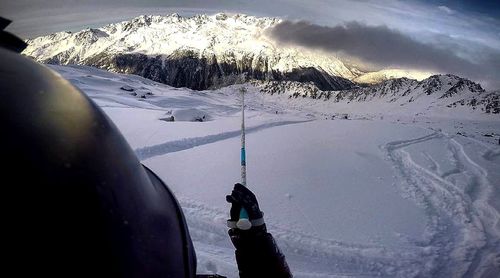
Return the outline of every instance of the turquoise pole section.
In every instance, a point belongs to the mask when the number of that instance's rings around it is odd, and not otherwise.
[[[245,120],[244,109],[245,107],[244,96],[246,88],[242,87],[240,90],[242,95],[242,110],[241,133],[241,184],[247,187],[246,176],[246,162],[245,139]],[[236,225],[239,229],[246,230],[251,229],[251,223],[249,219],[247,211],[243,207],[240,212],[240,216],[238,221]]]

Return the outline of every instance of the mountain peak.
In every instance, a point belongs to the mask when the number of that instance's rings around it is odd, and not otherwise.
[[[405,77],[406,78],[414,79],[420,81],[426,79],[434,74],[429,72],[424,71],[412,70],[407,70],[395,68],[396,69],[385,69],[373,72],[363,73],[362,71],[359,75],[354,81],[363,84],[375,84],[380,83],[386,80],[401,78]]]
[[[107,25],[101,28],[83,30],[76,33],[53,36],[45,36],[30,40],[24,54],[32,57],[41,63],[64,64],[78,64],[94,66],[117,72],[134,73],[171,85],[200,89],[204,89],[238,79],[232,76],[243,75],[256,79],[312,81],[325,90],[350,88],[353,82],[346,81],[358,76],[332,54],[319,53],[277,44],[265,35],[265,31],[280,22],[278,18],[258,17],[241,14],[218,13],[213,15],[202,14],[186,17],[174,14],[164,16],[152,15],[142,15],[127,21]],[[194,81],[195,77],[203,80]]]
[[[194,89],[204,89],[226,85],[250,79],[265,80],[287,80],[303,82],[313,82],[319,89],[327,91],[348,89],[354,87],[353,81],[361,83],[374,84],[387,80],[409,77],[416,80],[427,80],[420,85],[429,95],[442,89],[449,90],[463,79],[454,75],[431,75],[431,73],[398,69],[387,69],[376,72],[364,73],[351,66],[347,65],[332,53],[319,52],[277,43],[266,35],[266,31],[282,21],[278,18],[248,16],[244,14],[220,13],[211,15],[201,14],[190,16],[184,16],[175,13],[167,15],[141,15],[130,20],[107,25],[100,28],[85,29],[75,33],[61,32],[28,40],[28,46],[23,53],[42,63],[88,65],[116,72],[136,74],[174,86],[184,86]],[[470,91],[484,91],[480,85],[465,80],[458,85]],[[397,87],[414,82],[409,79],[382,83],[386,87]]]
[[[441,97],[449,97],[460,92],[464,91],[468,91],[472,93],[480,93],[485,91],[480,85],[470,80],[451,74],[441,74],[439,75],[434,75],[422,81],[418,86],[424,89],[425,94],[429,95],[433,94],[437,92],[444,92]]]

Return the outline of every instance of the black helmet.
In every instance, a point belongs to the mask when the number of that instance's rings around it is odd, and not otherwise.
[[[2,163],[1,170],[1,220],[3,232],[1,248],[4,265],[14,271],[15,276],[23,276],[29,272],[41,277],[65,276],[108,277],[194,277],[196,268],[195,254],[182,211],[173,195],[168,188],[153,172],[141,165],[134,153],[113,123],[90,99],[55,72],[10,50],[0,47],[0,118],[1,122],[0,141]]]

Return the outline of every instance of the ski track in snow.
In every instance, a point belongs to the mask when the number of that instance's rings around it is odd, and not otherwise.
[[[414,277],[422,274],[420,268],[427,260],[428,248],[419,247],[403,249],[393,249],[378,245],[350,244],[299,232],[278,226],[269,225],[269,229],[290,261],[294,261],[296,265],[313,263],[323,268],[311,274],[310,270],[292,269],[296,277],[373,277],[377,276],[392,277],[398,276],[405,277]],[[219,211],[196,201],[183,198],[180,202],[186,217],[192,238],[195,244],[200,265],[199,273],[205,273],[215,267],[224,272],[218,272],[231,277],[237,277],[236,264],[227,264],[234,260],[234,250],[229,242],[225,225],[227,211]],[[237,130],[208,136],[189,138],[172,141],[153,146],[137,149],[136,152],[141,160],[208,144],[239,136],[241,131]],[[283,121],[263,124],[247,129],[249,133],[269,128],[298,123],[302,123],[306,121]],[[215,254],[213,250],[218,250]]]
[[[500,215],[488,202],[492,185],[487,178],[487,172],[471,159],[458,141],[440,131],[436,131],[426,136],[413,139],[390,142],[381,147],[396,169],[401,180],[399,184],[404,196],[411,199],[424,208],[428,217],[427,230],[423,241],[414,241],[414,247],[391,248],[384,246],[357,245],[326,239],[276,226],[269,227],[288,259],[299,267],[293,270],[295,277],[477,277],[485,276],[490,277],[498,271],[500,247],[498,227]],[[193,201],[181,201],[198,254],[199,273],[216,272],[232,277],[238,276],[234,261],[234,251],[227,237],[225,222],[226,212],[216,210]],[[182,139],[136,149],[136,153],[141,160],[189,149],[240,136],[240,131],[236,130],[212,135]],[[444,168],[432,154],[423,153],[424,157],[431,163],[430,170],[418,164],[406,148],[438,139],[448,151],[452,163],[455,167],[443,172]],[[306,121],[281,121],[258,125],[247,129],[248,133],[280,126],[304,122]],[[500,151],[489,148],[482,156],[485,160],[495,162],[500,155]],[[307,268],[301,269],[300,265],[305,263],[316,265],[321,269],[313,273]]]
[[[223,132],[223,133],[199,137],[189,138],[184,138],[179,140],[171,141],[156,145],[135,149],[136,154],[140,160],[145,160],[157,156],[164,155],[169,153],[176,152],[212,143],[231,138],[241,136],[241,130],[234,130],[236,131]],[[274,127],[305,122],[307,121],[282,121],[280,122],[275,122],[263,124],[256,126],[247,128],[245,132],[252,133],[261,130]]]
[[[374,245],[349,244],[329,239],[325,239],[276,226],[269,227],[289,261],[311,263],[322,267],[315,272],[309,270],[293,269],[295,277],[481,277],[494,277],[499,269],[500,235],[497,227],[500,222],[500,213],[487,203],[492,190],[492,185],[488,180],[486,171],[469,157],[460,142],[439,131],[419,138],[389,142],[381,147],[397,171],[401,180],[399,184],[404,197],[411,199],[424,208],[428,217],[426,236],[423,241],[415,241],[413,247],[401,247],[393,249],[389,247]],[[227,237],[225,223],[226,211],[219,211],[193,200],[182,199],[181,203],[198,253],[201,273],[209,272],[214,269],[230,277],[238,277],[235,264],[228,263],[234,260],[232,247]],[[219,134],[174,141],[137,150],[142,159],[212,143],[240,135],[238,130]],[[445,172],[437,160],[427,153],[422,154],[431,162],[430,170],[416,163],[407,148],[437,139],[448,151],[454,168]],[[263,129],[283,125],[297,123],[292,121],[265,124],[251,128],[254,132]],[[483,157],[493,154],[497,156],[497,151],[487,150]]]
[[[420,260],[419,250],[410,249],[403,253],[392,251],[382,246],[357,245],[324,239],[271,225],[268,227],[278,242],[280,247],[287,256],[288,261],[301,261],[307,263],[317,263],[330,268],[320,269],[315,272],[297,270],[292,268],[295,277],[342,277],[347,276],[352,277],[399,276],[410,277],[418,274],[418,265],[414,262]],[[192,200],[181,199],[180,202],[186,217],[192,238],[199,256],[198,260],[201,266],[199,273],[203,273],[204,266],[213,261],[225,272],[218,272],[231,277],[237,277],[236,264],[226,264],[234,259],[234,250],[228,239],[225,224],[226,212],[218,211]],[[220,250],[214,254],[213,250]],[[220,251],[222,245],[224,251]]]
[[[412,199],[418,204],[424,207],[429,219],[427,229],[429,234],[428,241],[420,244],[434,248],[434,261],[426,270],[425,276],[452,277],[491,277],[500,271],[498,260],[500,253],[500,232],[498,228],[500,221],[500,213],[488,203],[493,191],[493,186],[487,178],[487,171],[480,166],[469,157],[462,146],[458,141],[442,132],[435,132],[426,136],[409,140],[390,142],[382,147],[398,172],[401,179],[400,187],[406,197]],[[416,163],[411,154],[405,148],[431,140],[439,140],[449,152],[451,161],[455,168],[444,173],[440,172],[441,166],[428,154],[423,154],[431,163],[430,170]],[[489,149],[483,156],[487,160],[493,160],[499,153]]]

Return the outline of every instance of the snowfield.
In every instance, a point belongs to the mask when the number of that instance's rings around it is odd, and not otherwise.
[[[238,88],[247,86],[247,168],[248,184],[257,195],[269,229],[285,254],[295,277],[499,277],[500,261],[500,117],[457,109],[438,115],[435,111],[431,114],[387,106],[375,113],[377,107],[339,104],[307,99],[290,99],[283,95],[266,95],[250,84],[232,86],[213,91],[196,91],[174,88],[132,75],[121,75],[82,66],[51,66],[96,102],[116,124],[144,164],[151,168],[168,184],[179,200],[187,219],[198,257],[198,273],[216,273],[230,277],[237,277],[237,267],[225,224],[230,209],[224,198],[239,179],[240,113]],[[330,117],[339,111],[349,114],[347,120]]]

